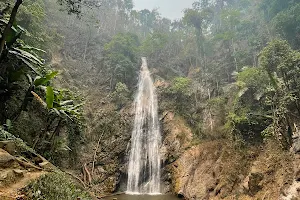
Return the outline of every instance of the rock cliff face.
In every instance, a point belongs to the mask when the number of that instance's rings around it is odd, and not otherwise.
[[[236,146],[228,140],[224,140],[204,141],[196,145],[192,145],[191,141],[191,131],[176,117],[169,116],[164,121],[164,130],[167,135],[164,141],[164,145],[170,150],[167,156],[166,169],[170,176],[165,176],[170,182],[170,190],[177,195],[186,199],[193,199],[197,200],[208,199],[230,199],[234,198],[243,199],[291,199],[292,196],[299,196],[299,183],[295,171],[300,166],[293,153],[285,152],[281,149],[277,143],[271,141],[258,147],[248,148]],[[180,133],[185,133],[184,141],[180,139]],[[184,127],[185,132],[178,131],[178,127]]]
[[[248,152],[244,155],[237,155],[240,153],[233,153],[226,144],[221,144],[225,141],[220,141],[216,142],[208,142],[192,147],[187,151],[175,162],[169,166],[172,173],[172,181],[173,191],[179,196],[188,199],[229,199],[234,197],[248,199],[262,199],[267,196],[270,199],[280,199],[287,185],[291,185],[293,178],[293,169],[291,165],[291,159],[290,155],[277,155],[269,150],[257,152]]]
[[[162,123],[162,138],[163,138],[161,151],[164,167],[163,172],[164,186],[165,184],[164,193],[171,192],[171,185],[172,179],[170,171],[168,169],[168,165],[169,165],[177,160],[191,144],[192,140],[192,133],[190,129],[186,125],[183,119],[176,115],[172,112],[168,111],[163,113],[161,121]]]
[[[188,199],[202,200],[207,199],[291,199],[300,196],[300,187],[299,170],[300,162],[299,157],[295,152],[284,151],[276,141],[269,141],[258,146],[246,147],[238,145],[228,139],[220,139],[208,140],[195,143],[192,132],[181,117],[171,112],[166,112],[162,114],[163,145],[161,150],[164,160],[164,170],[165,192],[172,192],[183,198]],[[296,149],[295,145],[292,149]]]

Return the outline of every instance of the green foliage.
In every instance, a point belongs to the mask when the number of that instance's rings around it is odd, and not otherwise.
[[[195,9],[187,9],[183,12],[185,13],[183,20],[186,23],[191,26],[193,26],[197,29],[201,29],[205,27],[203,26],[207,26],[207,25],[212,19],[212,14],[213,16],[212,10],[211,10],[207,8],[201,9],[197,9],[193,8]]]
[[[41,86],[44,85],[48,85],[51,80],[57,76],[58,72],[59,71],[50,71],[50,72],[46,74],[46,75],[42,77],[38,76],[35,78],[34,83],[35,87]]]
[[[251,67],[249,68],[244,68],[243,72],[238,73],[237,82],[236,84],[240,87],[240,91],[238,95],[238,97],[239,97],[243,96],[250,89],[253,94],[255,99],[258,100],[263,96],[266,91],[266,90],[270,83],[268,75],[264,70],[260,68]]]
[[[167,88],[164,91],[165,94],[170,102],[173,102],[177,111],[182,114],[188,114],[184,111],[187,111],[187,106],[190,106],[191,102],[191,97],[190,99],[191,93],[190,87],[191,85],[191,81],[189,78],[181,77],[177,77],[173,79],[171,85]]]
[[[5,140],[3,141],[8,140],[16,140],[17,138],[12,134],[4,130],[2,126],[0,126],[0,139],[1,141]]]
[[[51,86],[47,86],[46,93],[46,98],[47,108],[49,109],[53,108],[54,96],[54,92],[52,87]]]
[[[67,151],[69,155],[69,159],[76,154],[77,145],[80,141],[82,130],[82,105],[70,92],[62,90],[55,89],[52,84],[52,79],[56,77],[58,73],[57,71],[47,70],[50,68],[45,66],[45,60],[41,59],[41,55],[45,55],[45,51],[38,48],[27,45],[26,42],[38,46],[42,46],[41,42],[45,45],[52,40],[50,36],[52,33],[46,29],[43,24],[45,15],[43,1],[25,1],[19,14],[20,18],[14,23],[9,33],[5,39],[6,45],[4,50],[0,58],[1,65],[0,76],[0,93],[1,121],[10,118],[14,124],[13,131],[18,130],[18,134],[23,138],[42,154],[55,161],[60,160],[52,158],[63,154]],[[18,124],[18,119],[22,112],[26,112],[35,119],[40,120],[37,124],[42,129],[37,132],[24,136],[25,131],[19,128],[30,129],[30,125]],[[8,115],[2,108],[8,107],[7,103],[13,99],[15,99],[17,109],[13,110],[10,106]],[[0,24],[1,31],[8,26],[7,21],[8,17],[0,15],[0,20],[4,22]],[[44,106],[32,106],[33,95],[38,102]],[[62,137],[60,132],[64,126],[69,133]],[[26,35],[23,41],[19,38],[24,31]],[[45,118],[41,119],[35,115],[41,115],[46,114]],[[41,112],[40,107],[42,107],[42,113],[31,115],[35,112]],[[22,24],[23,28],[17,24]]]
[[[181,96],[188,96],[190,92],[189,91],[190,86],[191,84],[191,80],[189,78],[181,77],[176,77],[178,78],[174,78],[171,85],[169,89],[170,93],[173,94],[177,95],[177,94]]]
[[[204,5],[197,6],[199,5],[196,1],[193,5],[193,9],[186,9],[184,12],[183,22],[190,26],[193,26],[196,30],[195,35],[196,33],[196,38],[197,44],[198,54],[202,59],[202,64],[205,65],[204,63],[204,59],[206,52],[204,42],[205,44],[204,30],[208,27],[209,23],[213,20],[213,13],[212,9],[206,6],[202,7],[200,7]]]
[[[17,137],[11,133],[7,131],[1,126],[0,127],[0,141],[13,141],[17,148],[16,149],[18,152],[23,153],[30,153],[35,154],[35,151],[33,149],[26,145],[26,143],[21,139]]]
[[[126,85],[122,83],[120,83],[120,82],[116,84],[115,90],[111,95],[112,98],[114,103],[116,103],[119,108],[123,107],[127,102],[128,102],[130,93]]]
[[[26,194],[30,199],[35,200],[59,200],[63,198],[63,199],[70,200],[78,199],[87,200],[92,199],[90,195],[77,185],[65,174],[63,172],[57,171],[55,172],[54,172],[43,175],[37,180],[29,184],[24,190]]]
[[[300,114],[299,99],[300,95],[299,91],[300,87],[299,77],[300,77],[299,72],[300,52],[292,50],[292,49],[286,41],[279,40],[275,40],[270,42],[268,46],[264,48],[261,54],[260,61],[261,59],[261,64],[268,73],[273,86],[273,87],[270,91],[270,95],[267,102],[272,108],[273,130],[273,134],[277,139],[281,138],[280,140],[285,148],[289,148],[289,145],[291,145],[291,134],[286,129],[281,127],[288,127],[290,130],[292,126],[292,121],[289,116],[292,115],[297,116]]]
[[[153,33],[147,37],[140,48],[141,48],[141,52],[146,56],[150,56],[160,51],[166,46],[168,39],[167,35],[164,34],[159,32],[155,32]]]
[[[260,61],[262,66],[268,73],[271,79],[275,88],[280,89],[278,84],[282,81],[285,88],[281,88],[292,92],[298,97],[300,97],[297,90],[300,89],[299,80],[298,82],[299,76],[299,69],[300,53],[291,49],[290,45],[285,41],[279,40],[275,40],[270,43],[261,53]]]
[[[24,28],[25,34],[24,39],[28,44],[41,47],[41,42],[46,42],[46,41],[49,36],[48,37],[48,32],[44,29],[43,28],[43,24],[45,17],[45,6],[43,1],[41,0],[34,1],[32,0],[28,0],[30,1],[25,1],[20,9],[18,17],[18,23]]]
[[[280,12],[288,8],[289,8],[289,6],[300,2],[299,0],[262,0],[260,3],[260,8],[263,10],[265,18],[268,20],[270,20],[274,17]]]
[[[285,60],[289,57],[292,52],[292,50],[287,41],[277,40],[273,40],[275,41],[270,42],[268,46],[264,48],[261,54],[260,55],[260,61],[261,65],[269,74],[273,74],[274,72],[278,73],[278,68],[282,63]]]
[[[299,77],[299,73],[300,53],[293,50],[286,41],[278,40],[274,40],[267,45],[260,53],[260,67],[256,68],[246,68],[238,74],[236,84],[240,87],[236,95],[233,109],[229,112],[227,125],[230,125],[233,133],[239,135],[248,142],[253,138],[259,139],[261,137],[274,137],[279,140],[286,149],[291,143],[291,135],[288,130],[292,127],[290,115],[296,116],[299,115],[299,90],[300,86]],[[287,131],[283,127],[289,127]]]
[[[129,33],[125,33],[123,34],[116,34],[110,42],[105,45],[104,50],[104,59],[103,59],[105,66],[108,70],[111,75],[111,82],[114,84],[110,86],[114,86],[118,82],[122,82],[131,87],[135,82],[134,76],[135,76],[138,64],[138,50],[139,42],[137,36],[133,34]]]
[[[271,119],[269,110],[270,108],[266,102],[266,97],[268,94],[268,88],[270,85],[268,74],[261,68],[249,67],[245,67],[237,76],[237,81],[236,83],[239,87],[236,94],[232,110],[229,111],[227,118],[227,129],[231,129],[231,130],[235,137],[237,136],[250,143],[253,142],[260,142],[262,138],[261,132],[267,127],[271,124]]]
[[[277,14],[272,20],[272,24],[276,32],[280,34],[284,39],[288,40],[290,44],[294,47],[299,49],[300,47],[300,40],[299,36],[300,32],[300,19],[299,15],[300,9],[300,3],[299,3],[295,5],[286,10],[284,10]]]
[[[225,25],[230,27],[233,28],[239,24],[241,19],[241,11],[237,9],[226,9],[228,10],[224,10],[221,14],[221,17],[224,22],[225,23],[227,24]]]
[[[82,119],[83,112],[82,109],[83,103],[81,98],[79,97],[81,96],[75,96],[71,91],[62,89],[64,90],[55,90],[54,93],[54,104],[53,109],[56,113],[60,113],[59,117],[60,116],[63,117],[67,117],[75,121],[81,121]]]

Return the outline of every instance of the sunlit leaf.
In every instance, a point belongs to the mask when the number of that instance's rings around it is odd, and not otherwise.
[[[53,108],[54,96],[54,92],[52,87],[50,86],[48,86],[46,92],[46,98],[47,108],[49,109]]]
[[[46,51],[38,48],[27,45],[25,45],[20,48],[22,49],[33,50],[38,51],[44,53],[46,53]]]
[[[37,76],[34,82],[34,85],[37,86],[44,85],[46,84],[58,74],[58,71],[52,71],[52,72],[43,77],[38,76],[38,78]]]

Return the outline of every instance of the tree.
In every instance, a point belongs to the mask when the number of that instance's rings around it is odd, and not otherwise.
[[[293,4],[298,3],[300,3],[300,1],[298,0],[262,0],[260,4],[260,8],[263,10],[265,18],[267,21],[271,21],[278,13],[288,8]]]
[[[292,6],[288,9],[282,11],[277,14],[272,20],[272,24],[276,32],[280,34],[284,39],[288,40],[290,44],[294,47],[299,49],[300,47],[300,27],[299,22],[300,24],[300,18],[298,14],[300,11],[300,3],[293,6]]]
[[[125,33],[123,34],[119,34],[113,37],[111,41],[105,45],[104,50],[103,67],[107,68],[108,72],[110,75],[110,84],[111,88],[115,87],[116,83],[120,82],[124,83],[130,87],[132,87],[137,80],[134,78],[137,71],[138,63],[138,51],[139,41],[137,36],[133,34],[129,33]]]
[[[184,12],[184,16],[183,21],[187,24],[194,27],[196,31],[197,43],[198,54],[201,59],[202,64],[204,69],[206,68],[204,42],[205,44],[204,29],[208,27],[208,25],[212,19],[213,14],[212,10],[208,7],[208,2],[206,1],[200,1],[203,3],[199,3],[195,2],[193,5],[193,9],[186,9]]]
[[[69,13],[67,14],[77,14],[75,15],[80,16],[83,7],[90,7],[88,8],[95,7],[100,7],[101,5],[101,3],[99,1],[95,0],[57,0],[58,4],[59,4],[63,7],[61,8]]]

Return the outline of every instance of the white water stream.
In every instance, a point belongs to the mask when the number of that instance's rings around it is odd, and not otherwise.
[[[130,153],[128,171],[127,194],[160,194],[160,171],[161,169],[159,149],[161,141],[161,138],[159,126],[158,113],[157,98],[154,86],[147,65],[146,58],[142,58],[142,63],[139,80],[137,97],[135,99],[135,116],[134,127],[131,139],[131,149]]]

